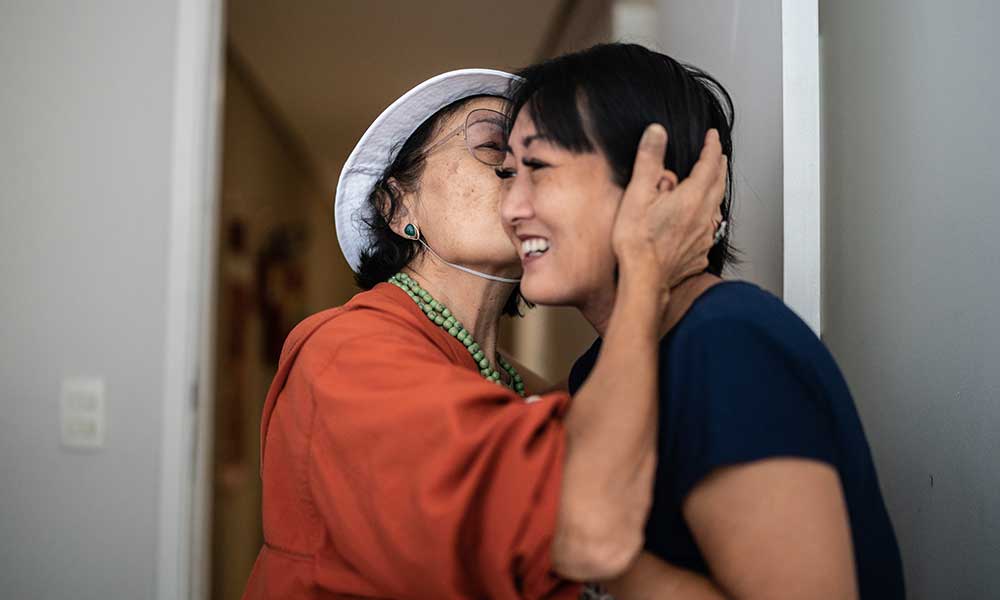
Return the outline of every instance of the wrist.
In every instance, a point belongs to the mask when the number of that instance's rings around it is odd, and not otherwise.
[[[670,297],[670,291],[666,284],[657,283],[656,278],[635,270],[627,271],[621,270],[619,277],[612,320],[616,314],[632,336],[648,334],[654,339],[658,340],[658,332],[665,316]]]
[[[653,298],[660,302],[665,303],[670,295],[671,285],[666,275],[655,261],[646,259],[618,263],[617,294],[628,293]]]
[[[636,236],[630,236],[627,240],[621,241],[614,245],[614,252],[620,265],[629,265],[638,268],[646,268],[650,267],[656,263],[655,245],[651,241],[640,238]]]

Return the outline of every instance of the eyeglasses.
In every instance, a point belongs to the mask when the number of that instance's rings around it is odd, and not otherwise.
[[[498,166],[503,163],[506,152],[506,143],[508,118],[502,113],[494,110],[482,108],[470,111],[462,125],[446,135],[440,140],[427,149],[426,155],[452,139],[455,135],[464,134],[466,146],[471,155],[479,161],[490,166]]]

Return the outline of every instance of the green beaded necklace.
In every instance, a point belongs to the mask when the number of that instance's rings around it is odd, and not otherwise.
[[[415,281],[404,273],[400,272],[389,278],[388,282],[398,287],[410,296],[431,321],[446,331],[464,345],[478,365],[481,375],[488,380],[501,385],[505,385],[501,380],[499,371],[491,367],[490,361],[486,357],[484,352],[475,341],[472,336],[452,314],[449,309],[435,299]],[[522,397],[526,394],[522,378],[513,367],[498,353],[496,357],[500,367],[509,374],[512,382],[512,388]]]

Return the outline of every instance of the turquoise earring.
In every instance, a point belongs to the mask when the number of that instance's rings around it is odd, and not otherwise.
[[[408,237],[415,238],[417,237],[417,231],[414,225],[410,224],[407,224],[404,229],[404,232]]]

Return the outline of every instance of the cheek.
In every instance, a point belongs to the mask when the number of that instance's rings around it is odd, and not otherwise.
[[[573,247],[576,275],[579,280],[587,283],[589,287],[605,285],[612,278],[616,260],[611,243],[611,223],[614,217],[614,213],[609,214],[594,214],[584,223],[580,223],[580,230]]]
[[[562,304],[574,304],[598,290],[612,284],[616,261],[611,244],[611,230],[617,208],[617,199],[590,192],[585,186],[568,184],[553,181],[538,185],[535,207],[535,217],[542,228],[550,234],[554,247],[549,260],[542,259],[532,273],[529,291],[538,294],[538,301]]]
[[[436,172],[434,176],[426,177],[421,188],[421,201],[426,209],[421,215],[421,220],[428,223],[423,230],[429,235],[433,235],[436,250],[446,252],[455,259],[472,262],[495,258],[509,262],[517,259],[513,244],[504,229],[499,209],[500,191],[500,182],[493,172],[476,162],[474,166],[458,164]]]
[[[477,235],[494,237],[499,236],[506,237],[501,218],[499,202],[499,185],[493,181],[480,179],[475,181],[467,181],[462,184],[463,192],[459,201],[463,205],[455,210],[467,228],[477,231]]]
[[[427,215],[438,220],[448,220],[469,228],[482,228],[488,226],[497,229],[501,234],[499,211],[499,181],[492,172],[487,172],[478,164],[468,165],[463,161],[456,161],[436,171],[432,174],[427,172],[421,186],[421,201],[428,208]]]
[[[567,224],[570,241],[576,252],[595,258],[600,258],[602,263],[608,262],[607,254],[611,251],[611,233],[619,202],[619,198],[612,194],[590,192],[581,194],[571,199],[574,210],[567,211]]]

